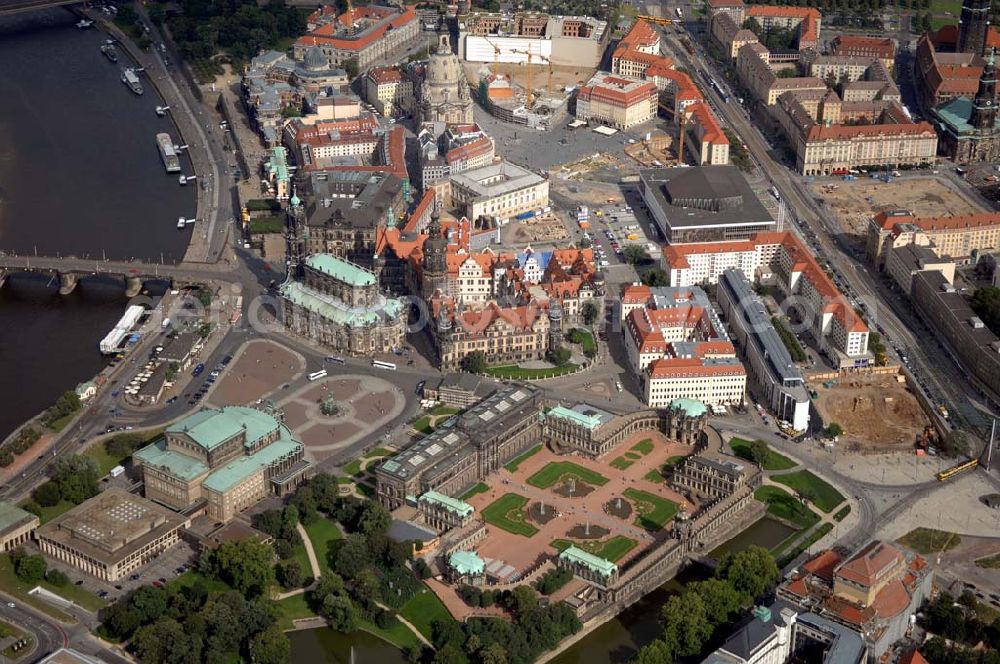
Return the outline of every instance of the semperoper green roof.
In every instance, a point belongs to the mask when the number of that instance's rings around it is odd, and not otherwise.
[[[605,559],[589,553],[575,546],[571,545],[559,554],[560,559],[569,561],[581,564],[606,578],[609,577],[617,571],[617,565]]]
[[[12,504],[8,503],[0,502],[0,533],[4,533],[32,520],[38,518],[33,514],[28,512]]]
[[[240,457],[215,470],[201,483],[204,488],[220,493],[224,492],[253,474],[263,469],[289,454],[297,452],[302,446],[299,442],[288,439],[279,439],[253,455]]]
[[[359,266],[329,254],[318,253],[308,256],[305,261],[307,266],[335,279],[357,287],[375,285],[376,281],[374,273]]]
[[[377,325],[386,320],[393,320],[402,313],[404,306],[402,299],[379,296],[379,302],[373,308],[351,308],[343,301],[331,296],[314,290],[297,281],[287,281],[280,288],[281,295],[293,303],[336,323],[352,327],[364,327]]]
[[[265,412],[247,407],[232,406],[219,409],[202,410],[168,427],[166,431],[171,434],[186,434],[197,444],[209,451],[245,430],[247,447],[280,426],[276,419]]]
[[[578,411],[561,406],[557,406],[549,411],[546,415],[548,417],[557,417],[571,421],[590,430],[596,429],[600,425],[602,421],[600,417],[586,414]]]
[[[707,407],[700,401],[688,398],[678,398],[671,401],[670,406],[672,408],[679,408],[685,412],[689,417],[699,417],[707,412]]]
[[[190,481],[208,472],[209,467],[197,459],[174,451],[168,450],[164,438],[135,452],[133,457],[145,466],[154,467],[184,481]]]
[[[429,491],[420,496],[419,501],[423,501],[438,505],[451,512],[457,514],[462,517],[466,517],[470,515],[474,512],[474,508],[469,504],[459,499],[453,498],[435,491]]]
[[[457,572],[461,575],[465,575],[482,574],[485,569],[485,562],[479,555],[474,552],[460,550],[453,553],[449,556],[449,565]]]

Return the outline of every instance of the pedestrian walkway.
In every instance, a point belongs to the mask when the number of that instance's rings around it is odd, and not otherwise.
[[[297,523],[296,528],[303,541],[309,561],[313,578],[317,580],[321,578],[321,572],[312,542],[307,532],[301,523]]]

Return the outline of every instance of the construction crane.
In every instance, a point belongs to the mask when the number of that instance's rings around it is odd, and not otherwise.
[[[484,34],[483,38],[493,47],[494,53],[493,68],[493,72],[496,77],[499,77],[500,73],[499,68],[499,57],[501,53],[500,47],[487,37]]]
[[[533,79],[532,70],[532,60],[533,54],[529,48],[527,51],[511,49],[511,53],[527,54],[527,87],[526,108],[530,109],[533,108],[535,97],[532,83]]]
[[[539,54],[538,57],[545,62],[548,66],[547,77],[546,89],[546,93],[551,99],[552,95],[553,64],[550,57]]]

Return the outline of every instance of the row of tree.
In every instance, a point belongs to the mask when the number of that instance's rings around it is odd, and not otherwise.
[[[43,556],[37,554],[29,555],[19,548],[9,553],[9,559],[17,577],[28,584],[36,584],[44,579],[54,586],[62,587],[69,583],[69,578],[66,574],[55,568],[49,569]]]
[[[681,658],[698,656],[715,633],[737,619],[758,598],[769,592],[781,576],[771,553],[760,547],[753,546],[743,551],[727,554],[720,562],[714,579],[688,584],[683,594],[671,596],[661,609],[662,636],[641,649],[633,660],[633,664],[671,664]]]
[[[15,457],[27,451],[41,436],[40,432],[32,426],[26,426],[19,431],[12,441],[0,448],[0,467],[6,467],[13,463]]]

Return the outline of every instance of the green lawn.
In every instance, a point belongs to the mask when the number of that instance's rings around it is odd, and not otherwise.
[[[460,499],[464,501],[480,493],[484,493],[489,491],[489,486],[484,483],[480,482],[474,486],[462,495]]]
[[[758,500],[766,504],[770,514],[789,521],[793,523],[801,529],[809,528],[819,520],[819,516],[800,501],[785,490],[772,486],[763,486],[756,490],[754,497]]]
[[[629,488],[624,491],[623,495],[633,501],[634,505],[639,515],[633,523],[647,530],[657,530],[673,519],[679,510],[679,506],[675,503],[645,491]]]
[[[549,544],[560,552],[572,545],[611,562],[616,562],[622,558],[637,545],[637,541],[618,535],[603,541],[573,541],[565,539],[556,539]]]
[[[840,522],[850,514],[851,510],[851,505],[846,505],[838,511],[833,517],[836,522]]]
[[[635,460],[641,459],[643,455],[638,453],[633,452],[629,451],[631,452],[626,452],[624,456],[628,459]]]
[[[664,463],[664,466],[668,466],[672,467],[677,465],[688,457],[685,455],[677,455],[669,457]]]
[[[168,582],[169,586],[180,589],[193,587],[199,584],[209,592],[224,592],[232,590],[226,583],[206,577],[196,570],[191,569]]]
[[[286,630],[293,628],[293,620],[314,617],[315,613],[310,609],[306,601],[304,593],[285,598],[274,603],[278,610],[278,621],[281,629]]]
[[[25,640],[27,646],[20,648],[20,654],[15,653],[12,648],[18,641],[13,641],[12,645],[3,650],[1,654],[11,661],[15,661],[31,650],[30,645],[34,640],[32,635],[13,625],[4,621],[0,621],[0,641],[9,637],[18,640]]]
[[[579,336],[579,342],[584,353],[593,353],[596,349],[596,347],[592,333],[584,328],[575,328],[574,332]]]
[[[517,471],[520,464],[530,457],[541,451],[543,445],[536,445],[515,458],[506,464],[504,465],[505,469],[512,473]]]
[[[621,470],[625,470],[632,465],[633,465],[634,461],[627,459],[621,456],[615,459],[610,463],[611,467]]]
[[[654,449],[654,445],[651,439],[643,439],[631,447],[632,451],[640,453],[644,456],[650,454]]]
[[[291,558],[298,563],[304,577],[312,577],[312,571],[304,543],[301,542],[293,547]]]
[[[60,500],[60,502],[53,506],[40,508],[41,514],[39,515],[40,523],[44,524],[75,506],[74,504],[64,500]],[[19,504],[22,507],[31,500],[27,499]]]
[[[524,380],[542,379],[564,375],[576,372],[580,366],[572,362],[568,362],[560,367],[544,368],[522,368],[516,365],[505,365],[487,368],[486,373],[492,376],[505,379]]]
[[[824,512],[829,513],[845,500],[844,496],[832,486],[809,471],[804,470],[771,477],[774,481],[785,485],[797,492],[808,492],[811,496],[810,502]]]
[[[514,534],[530,537],[537,533],[537,528],[527,522],[523,510],[529,501],[526,497],[513,493],[507,493],[483,509],[482,516],[486,522]]]
[[[564,461],[549,463],[526,480],[528,484],[544,489],[552,486],[571,477],[575,477],[578,481],[583,481],[596,486],[603,486],[609,480],[595,471],[580,466],[572,462]]]
[[[432,637],[431,628],[432,623],[437,620],[452,620],[451,616],[447,609],[437,596],[425,586],[421,591],[405,603],[398,613],[404,618],[415,626],[429,641]]]
[[[922,527],[918,527],[899,539],[900,543],[917,552],[925,555],[936,554],[957,547],[961,542],[961,537],[955,533]]]
[[[1000,568],[1000,554],[996,554],[981,558],[975,560],[976,566],[986,569],[995,569]]]
[[[664,476],[657,470],[651,470],[643,477],[648,481],[656,483],[664,483],[666,480]]]
[[[390,450],[381,447],[377,447],[360,457],[341,467],[341,470],[352,477],[359,477],[363,475],[365,470],[372,468],[385,457],[395,454]]]
[[[430,415],[424,415],[415,421],[412,426],[415,430],[426,435],[432,433],[434,430],[430,423],[431,419]]]
[[[61,432],[65,427],[76,415],[78,411],[74,411],[63,416],[53,421],[49,426],[50,429],[55,432]]]
[[[780,557],[777,562],[779,569],[786,565],[831,531],[833,530],[835,524],[829,523],[823,523],[818,527],[807,537],[796,544],[795,547]],[[795,538],[790,538],[771,551],[772,553],[777,558],[789,543]]]
[[[437,416],[454,415],[460,413],[461,409],[444,405],[440,405],[429,411],[429,414],[433,416]]]
[[[770,449],[767,460],[763,465],[763,469],[767,471],[776,471],[787,470],[794,467],[798,464],[787,457],[771,449]],[[730,443],[735,455],[744,459],[751,460],[750,449],[750,441],[739,438],[732,438]]]
[[[368,458],[383,457],[388,456],[394,454],[391,450],[381,447],[376,447],[371,450],[364,455],[364,458]]]
[[[960,12],[962,4],[961,0],[931,0],[929,10],[935,14],[940,13],[950,12],[954,15],[956,23]]]
[[[40,586],[73,602],[90,611],[96,611],[106,606],[105,602],[96,596],[71,583],[59,588],[45,581],[30,584],[23,581],[16,576],[9,556],[0,554],[0,587],[7,593],[57,619],[63,622],[72,623],[76,621],[70,616],[41,599],[27,593],[35,587]]]
[[[396,617],[392,617],[389,627],[385,629],[377,627],[374,623],[361,619],[358,620],[359,629],[375,635],[395,645],[401,649],[420,649],[422,644],[413,632],[399,621]]]
[[[362,473],[361,467],[362,459],[355,459],[341,468],[343,472],[352,477],[360,477]]]
[[[322,575],[330,572],[328,564],[328,555],[329,543],[334,540],[341,539],[343,535],[335,523],[320,515],[313,523],[304,526],[313,546]],[[311,571],[307,561],[305,571],[311,575]]]

